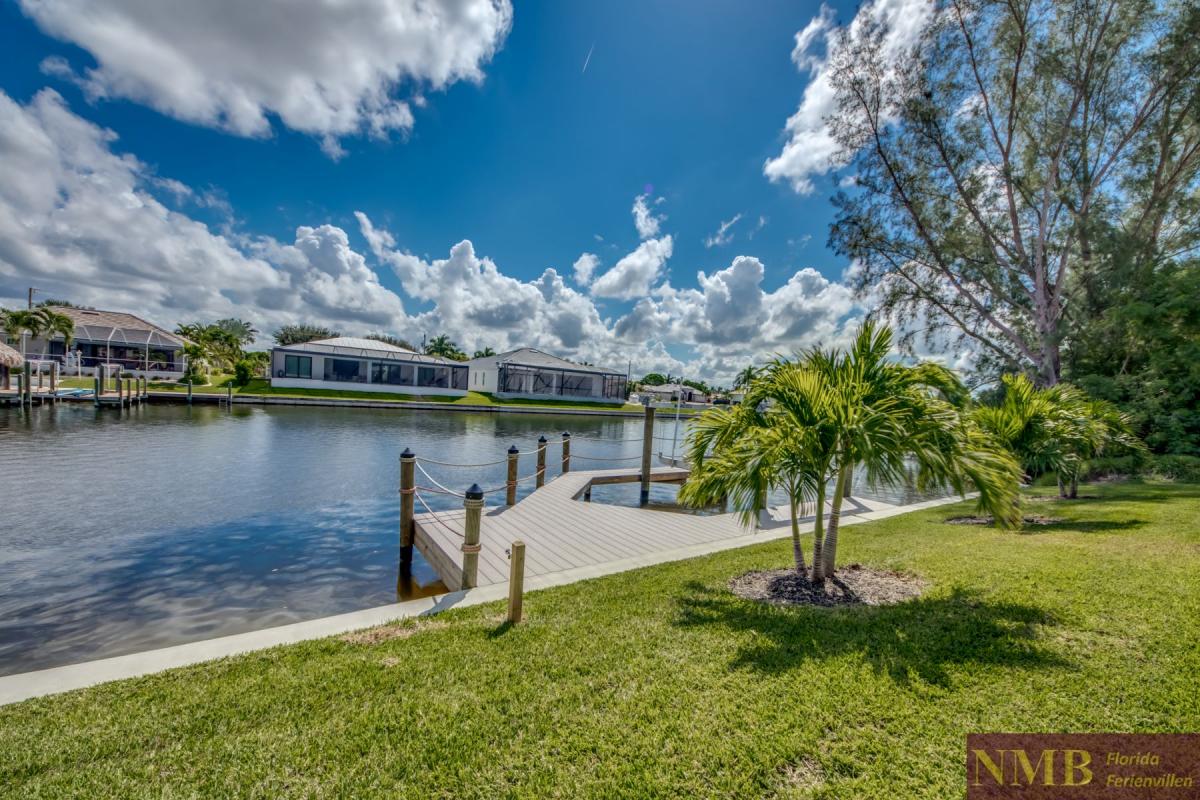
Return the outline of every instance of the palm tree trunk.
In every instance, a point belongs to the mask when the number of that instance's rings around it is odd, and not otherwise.
[[[1077,499],[1078,495],[1078,473],[1073,473],[1070,478],[1069,499]]]
[[[843,465],[839,470],[830,512],[830,517],[823,550],[824,564],[824,572],[826,576],[832,578],[835,572],[837,540],[842,503],[849,471],[849,465]]]
[[[811,574],[811,582],[815,585],[824,586],[824,561],[823,557],[824,529],[823,519],[825,495],[825,489],[824,480],[819,480],[816,491],[816,513],[814,525],[813,558]]]
[[[1057,477],[1057,482],[1059,498],[1068,498],[1067,485],[1063,478],[1061,471]]]
[[[806,572],[806,567],[800,535],[798,508],[798,499],[794,491],[789,493],[790,505],[790,515],[793,549],[796,572],[802,575]]]

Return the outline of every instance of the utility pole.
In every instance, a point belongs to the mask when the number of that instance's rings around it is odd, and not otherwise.
[[[39,291],[38,289],[33,287],[29,287],[28,291],[27,308],[32,311],[33,305],[33,296],[35,292]]]

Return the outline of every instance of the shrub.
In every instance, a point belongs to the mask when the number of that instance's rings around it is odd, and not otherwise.
[[[248,359],[241,359],[234,364],[234,383],[238,386],[244,386],[248,384],[254,375],[257,365],[252,361]]]

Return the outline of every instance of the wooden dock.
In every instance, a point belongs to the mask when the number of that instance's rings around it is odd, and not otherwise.
[[[480,547],[476,586],[505,583],[509,576],[508,552],[512,542],[519,539],[526,544],[525,575],[532,577],[745,536],[750,532],[733,513],[701,515],[583,501],[592,486],[617,483],[635,483],[642,480],[639,467],[620,469],[570,472],[560,475],[511,506],[485,506],[480,521]],[[415,547],[433,567],[450,590],[461,589],[466,513],[464,509],[415,514]],[[652,483],[681,483],[689,476],[686,468],[671,466],[651,468]],[[788,526],[787,509],[770,508],[761,515],[757,530],[771,530]],[[888,504],[847,498],[843,512],[849,516],[889,508]]]

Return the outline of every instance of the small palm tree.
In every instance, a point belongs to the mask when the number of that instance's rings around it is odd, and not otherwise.
[[[10,339],[20,339],[20,351],[23,358],[26,353],[26,335],[30,338],[36,338],[44,333],[47,320],[41,309],[35,310],[18,310],[6,311],[3,321],[3,325],[6,336]]]
[[[752,380],[744,404],[736,411],[713,412],[709,426],[698,425],[688,436],[694,471],[680,494],[686,503],[713,496],[724,487],[745,497],[748,481],[783,487],[786,475],[800,475],[797,498],[803,506],[804,492],[811,491],[815,512],[811,581],[817,585],[834,574],[840,513],[851,471],[862,467],[871,483],[897,483],[914,471],[918,488],[948,487],[960,494],[978,490],[980,505],[990,511],[1002,526],[1016,526],[1020,515],[1016,504],[1019,467],[1004,448],[977,427],[963,411],[966,389],[949,371],[932,364],[909,366],[890,360],[891,332],[865,323],[846,354],[813,350],[794,360],[776,359]],[[725,421],[721,414],[744,420],[739,426]],[[823,524],[827,498],[829,502],[829,527]],[[754,479],[739,474],[735,464],[752,473]],[[722,466],[705,472],[708,460]],[[719,436],[707,432],[715,426],[722,431]],[[754,429],[769,428],[770,436]]]
[[[1003,396],[999,404],[977,407],[972,414],[976,423],[1009,449],[1020,464],[1027,481],[1041,474],[1053,472],[1058,476],[1060,497],[1077,498],[1078,477],[1085,461],[1114,449],[1145,450],[1144,444],[1133,434],[1129,418],[1108,402],[1089,399],[1079,388],[1063,383],[1044,388],[1036,387],[1025,375],[1006,375],[1002,377]]]
[[[774,410],[759,411],[757,404],[747,403],[732,409],[716,408],[705,411],[694,423],[687,442],[693,471],[679,493],[682,503],[698,506],[730,501],[748,527],[757,525],[771,489],[782,489],[788,497],[795,570],[803,575],[806,568],[798,521],[805,513],[818,489],[820,466],[810,458],[814,448],[802,438],[811,432],[790,425]]]
[[[496,355],[496,351],[492,347],[488,346],[481,349],[476,350],[471,358],[483,358]]]
[[[249,322],[235,318],[227,318],[216,321],[213,326],[235,337],[239,344],[243,346],[252,344],[255,340],[258,332]]]

